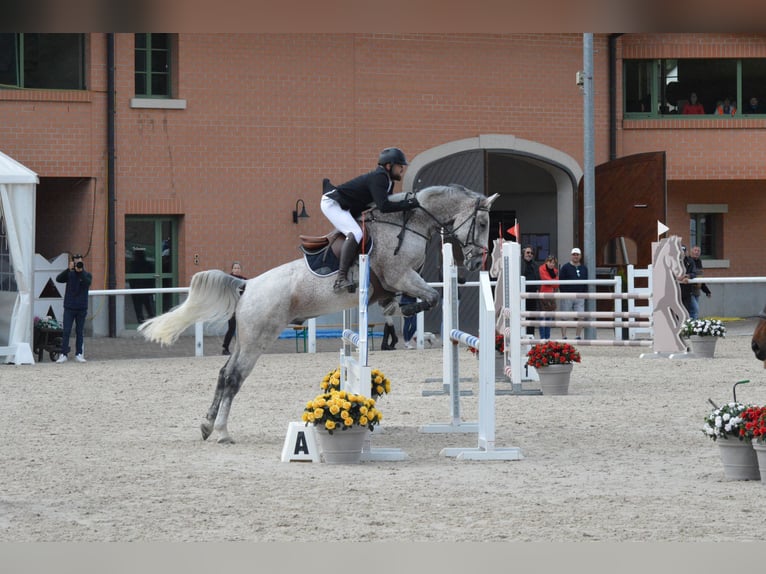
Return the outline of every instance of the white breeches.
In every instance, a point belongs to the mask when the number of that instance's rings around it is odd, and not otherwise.
[[[353,234],[357,242],[361,243],[363,234],[361,228],[349,211],[342,209],[340,205],[334,200],[325,195],[321,198],[320,207],[326,217],[335,227],[347,237],[349,234]]]

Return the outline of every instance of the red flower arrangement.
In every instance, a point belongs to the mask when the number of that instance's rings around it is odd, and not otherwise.
[[[504,335],[500,334],[496,334],[495,343],[495,348],[498,353],[504,353]],[[468,347],[468,350],[473,354],[478,357],[478,350],[472,347]]]
[[[581,362],[581,357],[579,351],[574,347],[567,343],[560,343],[553,341],[535,344],[527,354],[527,364],[536,368],[559,364],[567,364],[575,362]]]
[[[760,406],[750,406],[741,413],[742,422],[740,426],[739,436],[743,439],[747,439],[756,440],[760,442],[766,442],[766,407]]]

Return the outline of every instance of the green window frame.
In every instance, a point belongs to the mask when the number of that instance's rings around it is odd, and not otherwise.
[[[690,240],[690,246],[699,245],[702,259],[723,259],[723,213],[713,212],[706,212],[704,213],[690,213],[690,232],[689,236]]]
[[[766,58],[754,58],[732,59],[687,58],[683,59],[627,59],[623,61],[623,109],[625,119],[652,118],[660,119],[667,116],[681,117],[692,120],[702,118],[710,119],[719,104],[727,98],[736,106],[736,113],[732,116],[717,115],[718,118],[729,117],[761,117],[766,115]],[[700,115],[684,115],[683,110],[692,92],[696,93],[698,100],[704,107],[705,113]],[[758,98],[758,108],[753,111],[748,108],[752,97]]]
[[[60,34],[46,33],[0,33],[0,88],[21,89],[82,90],[86,89],[85,70],[86,38],[85,34],[64,33]]]
[[[172,98],[172,49],[171,34],[157,33],[136,33],[135,38],[135,95],[139,97],[154,98]]]

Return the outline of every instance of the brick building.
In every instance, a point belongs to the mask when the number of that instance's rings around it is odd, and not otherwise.
[[[400,146],[411,161],[402,190],[455,181],[486,193],[502,193],[492,213],[499,226],[518,218],[523,234],[564,261],[571,245],[582,245],[581,218],[578,214],[583,158],[583,97],[574,77],[583,67],[583,36],[575,34],[90,34],[0,34],[0,149],[38,174],[35,251],[50,259],[65,251],[85,253],[97,288],[122,287],[147,278],[159,286],[187,285],[195,271],[212,268],[228,270],[232,260],[240,260],[248,277],[296,257],[298,234],[326,234],[329,226],[318,208],[323,177],[339,183],[372,168],[381,147]],[[760,159],[766,112],[744,110],[752,94],[766,102],[766,36],[749,34],[598,34],[594,36],[594,146],[596,166],[653,153],[662,159],[649,187],[655,202],[645,216],[620,195],[640,184],[644,168],[633,164],[630,178],[597,186],[597,213],[611,221],[664,222],[687,243],[701,243],[708,276],[766,275],[758,250],[766,165]],[[744,316],[760,309],[759,299],[750,303],[753,287],[719,286],[703,312]],[[619,265],[647,250],[646,240],[624,233],[632,247],[617,255],[609,244],[622,236],[598,237],[597,266]],[[682,114],[688,91],[697,91],[707,108],[701,117]],[[739,106],[736,115],[714,116],[715,100],[729,97]],[[135,271],[135,252],[143,250],[154,269]],[[295,224],[291,215],[301,199],[310,217]],[[136,323],[128,304],[118,313],[128,327]],[[157,300],[158,312],[175,302],[170,295]]]

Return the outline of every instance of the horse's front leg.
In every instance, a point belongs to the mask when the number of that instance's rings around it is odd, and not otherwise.
[[[201,423],[200,428],[203,440],[207,440],[213,430],[214,423],[218,414],[224,387],[225,379],[225,373],[226,365],[220,369],[212,403],[207,412],[205,420]]]
[[[440,300],[440,296],[438,292],[427,283],[415,270],[409,272],[397,286],[397,290],[408,294],[421,300],[416,302],[400,306],[400,313],[404,316],[411,316],[423,311],[429,310],[437,306]]]

